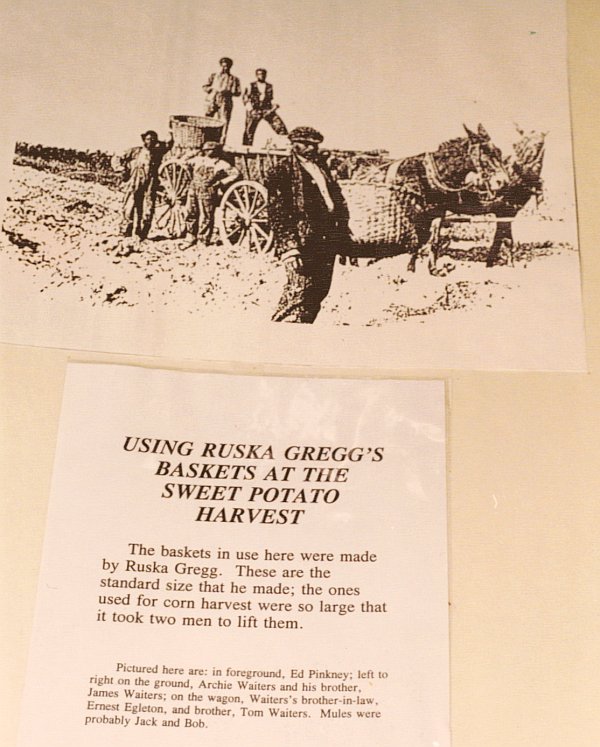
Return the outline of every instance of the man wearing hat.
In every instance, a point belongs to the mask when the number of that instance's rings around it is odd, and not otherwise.
[[[222,158],[222,147],[220,143],[209,141],[203,144],[201,154],[192,157],[187,161],[193,168],[192,182],[188,191],[186,228],[187,232],[185,246],[193,246],[197,241],[206,246],[210,243],[213,231],[215,211],[223,189],[241,177],[239,170],[230,164]]]
[[[173,145],[172,139],[168,142],[159,141],[157,133],[151,129],[141,134],[143,145],[127,150],[120,162],[120,166],[123,170],[123,178],[126,182],[123,207],[123,217],[121,229],[123,235],[128,237],[135,235],[142,239],[146,238],[151,227],[158,184],[158,171],[164,155]]]
[[[203,88],[208,94],[208,105],[206,115],[212,117],[216,116],[224,122],[221,138],[221,143],[225,143],[228,128],[231,117],[233,105],[233,98],[241,95],[240,79],[230,73],[233,62],[229,57],[223,57],[219,60],[220,72],[211,74],[207,83]]]
[[[297,127],[289,133],[291,156],[273,167],[266,178],[269,218],[274,234],[275,247],[286,268],[287,280],[273,320],[290,322],[313,323],[331,286],[336,256],[349,240],[348,209],[340,189],[318,151],[324,136],[312,127]]]

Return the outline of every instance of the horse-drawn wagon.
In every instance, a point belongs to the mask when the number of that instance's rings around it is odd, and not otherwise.
[[[432,249],[430,269],[435,269],[436,250],[441,222],[448,211],[457,212],[464,197],[471,195],[473,200],[492,195],[507,182],[506,166],[500,152],[481,125],[477,131],[466,130],[467,136],[443,142],[436,151],[394,161],[386,151],[330,151],[329,166],[335,171],[348,205],[353,242],[342,250],[350,254],[366,254],[375,249],[389,253],[409,252],[413,255],[409,265],[413,270],[418,250],[427,245]],[[243,177],[224,190],[216,216],[216,222],[222,242],[227,246],[256,251],[268,251],[274,241],[268,214],[267,175],[271,168],[289,155],[290,149],[242,147],[235,149],[224,148],[223,157],[237,167]],[[208,140],[220,140],[223,124],[216,118],[180,115],[169,118],[174,145],[161,163],[154,227],[173,239],[185,234],[187,196],[192,178],[190,160]]]
[[[242,177],[227,188],[221,197],[215,220],[222,242],[227,246],[263,252],[271,248],[274,235],[269,225],[267,208],[268,198],[266,185],[268,172],[280,161],[290,155],[290,148],[255,148],[251,146],[242,146],[236,149],[224,148],[222,157],[238,169]],[[218,119],[202,116],[175,115],[170,117],[170,128],[174,144],[162,162],[158,175],[159,181],[154,222],[155,228],[170,238],[180,238],[185,232],[187,209],[187,197],[192,178],[192,170],[189,159],[198,152],[206,141],[220,140],[222,125]],[[368,227],[371,234],[375,228],[375,237],[384,239],[382,232],[384,219],[388,227],[389,240],[382,243],[391,243],[389,213],[366,208],[368,203],[379,204],[385,190],[379,185],[367,185],[368,180],[363,177],[357,186],[348,187],[357,198],[362,210],[354,212],[357,227]],[[384,151],[365,152],[345,151],[333,151],[329,156],[335,164],[354,156],[366,173],[374,173],[378,166],[389,155]]]

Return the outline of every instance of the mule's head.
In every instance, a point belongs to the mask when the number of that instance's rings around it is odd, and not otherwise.
[[[467,141],[468,153],[472,168],[465,181],[468,188],[490,197],[509,183],[509,175],[501,151],[492,141],[488,133],[481,123],[476,132],[463,125],[468,137]]]

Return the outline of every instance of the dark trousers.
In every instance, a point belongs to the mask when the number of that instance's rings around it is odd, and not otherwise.
[[[135,187],[128,186],[125,194],[123,206],[123,214],[121,226],[121,233],[127,237],[135,235],[143,239],[147,238],[152,222],[156,197],[157,185],[156,180],[151,178]]]
[[[246,112],[246,118],[245,129],[243,137],[243,145],[252,145],[257,127],[260,121],[264,119],[277,134],[284,135],[288,133],[287,128],[280,116],[276,112],[272,110],[265,112],[258,110],[251,110]]]
[[[186,231],[197,239],[201,244],[208,246],[211,240],[214,226],[215,213],[218,202],[219,195],[216,187],[200,179],[193,179],[188,192],[187,205]]]
[[[302,268],[298,270],[293,267],[290,261],[286,262],[287,279],[276,311],[272,318],[273,321],[281,322],[310,323],[314,322],[330,289],[332,281],[336,254],[327,252],[323,254],[304,259]]]
[[[221,134],[220,143],[225,144],[229,125],[232,114],[233,102],[230,97],[216,97],[209,106],[206,113],[210,117],[215,117],[215,115],[224,122]]]

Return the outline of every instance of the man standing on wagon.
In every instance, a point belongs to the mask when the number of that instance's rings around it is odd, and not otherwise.
[[[275,249],[285,265],[287,279],[273,321],[308,323],[314,322],[331,287],[336,256],[350,240],[348,208],[339,187],[318,150],[324,136],[312,127],[297,127],[288,134],[293,149],[290,157],[274,166],[267,176],[268,206],[269,219],[274,233]]]
[[[227,57],[222,57],[219,62],[221,68],[220,72],[211,74],[207,83],[202,88],[208,93],[208,106],[205,114],[210,117],[218,116],[224,122],[221,137],[221,144],[225,143],[233,106],[233,97],[241,96],[241,87],[239,78],[231,74],[232,60]]]
[[[243,101],[246,107],[246,121],[243,139],[243,144],[251,146],[254,140],[254,136],[259,122],[264,119],[278,135],[287,135],[287,129],[283,121],[277,112],[278,106],[273,103],[273,85],[266,80],[267,72],[265,68],[259,68],[255,71],[256,77],[245,90],[243,96]]]

